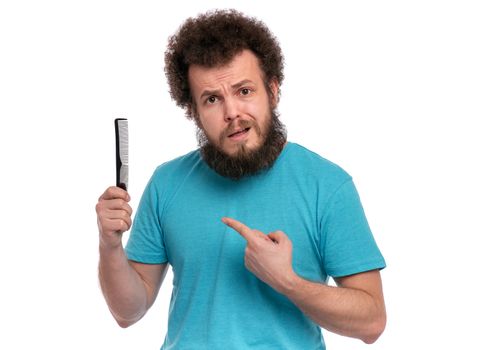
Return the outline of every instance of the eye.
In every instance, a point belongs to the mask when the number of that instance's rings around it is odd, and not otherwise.
[[[243,96],[249,95],[251,92],[252,91],[248,88],[243,88],[240,90],[240,94]]]
[[[216,96],[210,96],[206,99],[206,103],[211,104],[212,104],[216,103],[218,99],[217,98]]]

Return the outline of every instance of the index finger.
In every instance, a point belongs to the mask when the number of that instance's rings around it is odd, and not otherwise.
[[[255,236],[255,234],[252,229],[251,229],[247,226],[239,221],[231,218],[226,217],[222,217],[222,222],[236,231],[244,238],[248,241],[253,240]]]

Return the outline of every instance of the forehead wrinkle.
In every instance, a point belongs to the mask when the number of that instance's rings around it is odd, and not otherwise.
[[[206,75],[202,77],[201,81],[199,83],[204,87],[211,90],[215,90],[219,89],[219,87],[223,86],[227,86],[230,84],[227,82],[234,79],[235,72],[229,71],[219,72],[215,72],[209,71]]]
[[[198,65],[191,65],[188,72],[189,80],[191,84],[191,89],[195,90],[196,96],[200,98],[225,91],[230,87],[234,89],[245,82],[254,84],[255,74],[258,67],[258,76],[263,83],[263,73],[258,61],[254,54],[246,50],[239,54],[230,62],[224,65],[217,67],[206,67]],[[228,81],[236,81],[236,83],[231,83]],[[192,85],[194,85],[194,89],[192,89]]]

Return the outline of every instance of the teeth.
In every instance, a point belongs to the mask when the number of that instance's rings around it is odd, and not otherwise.
[[[243,132],[245,129],[241,129],[243,130],[240,130],[232,134],[231,136],[233,136]]]
[[[244,128],[246,129],[242,129],[236,132],[229,135],[229,137],[231,137],[244,132],[246,132],[251,128]]]

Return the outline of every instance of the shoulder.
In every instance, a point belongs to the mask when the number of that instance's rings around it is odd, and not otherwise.
[[[287,156],[289,160],[288,164],[300,172],[303,176],[310,177],[321,182],[325,181],[335,187],[335,185],[339,185],[351,179],[350,174],[339,165],[311,150],[297,143],[289,142]]]
[[[180,185],[201,162],[201,158],[198,150],[194,150],[186,154],[163,163],[156,167],[148,183],[147,187],[152,189],[154,192],[158,193],[159,197],[163,196],[164,197],[171,195],[172,192],[180,186]]]
[[[183,183],[196,168],[199,168],[199,163],[202,161],[198,150],[194,150],[184,155],[163,163],[156,167],[146,186],[143,196],[144,199],[148,200],[158,208],[165,208],[170,200],[177,192]]]
[[[193,151],[163,163],[157,166],[153,174],[153,179],[163,179],[170,180],[170,178],[180,178],[187,173],[197,165],[201,160],[200,155],[198,150],[193,150]]]

